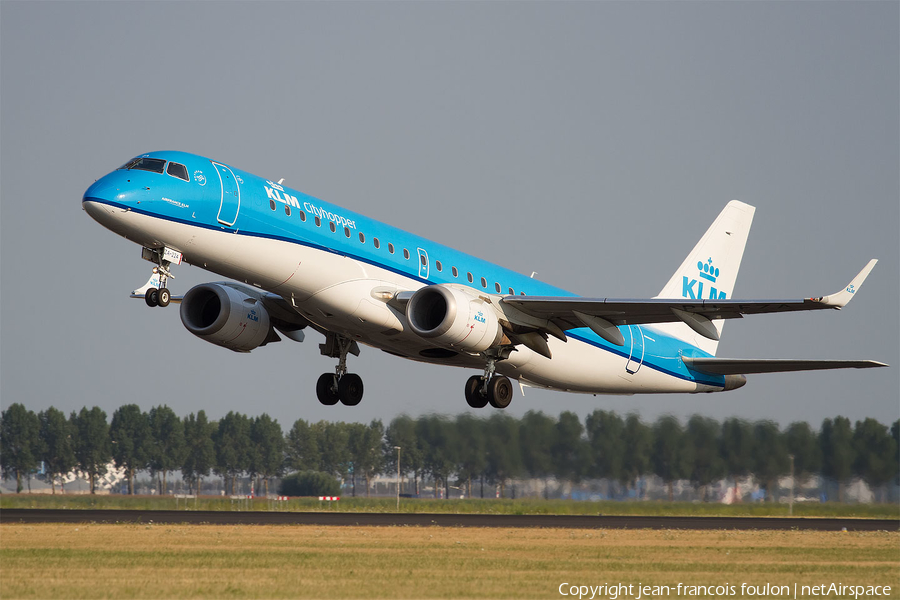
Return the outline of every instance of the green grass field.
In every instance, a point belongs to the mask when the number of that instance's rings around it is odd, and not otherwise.
[[[461,500],[401,499],[400,512],[427,513],[534,514],[592,515],[719,516],[788,516],[787,504],[747,503],[728,505],[716,503],[624,502],[606,501],[600,502],[529,499],[469,499]],[[0,508],[116,509],[161,510],[187,509],[193,510],[265,510],[365,512],[396,512],[396,500],[392,498],[343,498],[337,502],[321,502],[313,498],[296,498],[286,502],[272,503],[264,498],[241,502],[222,497],[206,496],[194,501],[177,500],[173,497],[105,495],[50,495],[4,494],[0,499]],[[900,506],[892,504],[794,503],[793,516],[819,517],[891,518],[900,520]]]
[[[676,585],[737,585],[733,597],[761,597],[740,593],[740,584],[801,586],[828,584],[892,586],[887,597],[900,598],[900,532],[851,533],[792,531],[654,531],[400,527],[350,527],[287,526],[0,524],[0,598],[29,598],[560,598],[559,586],[612,584],[673,586],[668,596],[675,596]],[[635,589],[620,598],[637,598]],[[700,597],[723,597],[714,593]]]

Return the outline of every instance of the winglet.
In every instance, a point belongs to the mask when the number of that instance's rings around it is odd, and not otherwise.
[[[835,307],[839,309],[847,305],[869,274],[877,262],[877,259],[872,259],[867,264],[846,287],[846,288],[834,294],[817,298],[812,298],[811,300]]]

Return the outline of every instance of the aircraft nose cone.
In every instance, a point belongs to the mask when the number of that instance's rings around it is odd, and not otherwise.
[[[82,207],[90,217],[99,222],[102,222],[113,213],[113,208],[106,204],[99,202],[97,198],[92,198],[84,197]]]

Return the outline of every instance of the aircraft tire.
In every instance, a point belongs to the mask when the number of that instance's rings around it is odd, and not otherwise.
[[[488,400],[493,408],[504,409],[509,406],[512,399],[513,393],[512,385],[509,379],[504,376],[494,376],[491,380],[488,386]]]
[[[342,404],[346,406],[354,406],[358,405],[362,398],[364,390],[362,378],[356,374],[349,373],[342,376],[339,381],[338,388],[338,395]]]
[[[482,395],[480,390],[484,380],[485,379],[481,376],[474,375],[468,379],[465,386],[465,397],[469,406],[473,408],[484,408],[488,402],[487,396]]]
[[[145,293],[145,302],[148,307],[154,307],[158,306],[159,302],[159,296],[158,289],[154,288],[149,288]]]
[[[171,296],[169,290],[164,287],[158,290],[158,306],[165,307],[169,305]]]
[[[335,405],[340,399],[340,398],[333,388],[333,384],[335,375],[331,373],[324,373],[317,379],[316,390],[317,397],[321,404],[328,406]]]

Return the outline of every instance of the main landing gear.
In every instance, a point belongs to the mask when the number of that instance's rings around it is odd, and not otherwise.
[[[323,405],[335,405],[338,401],[347,406],[356,406],[361,401],[364,390],[363,381],[359,375],[347,372],[347,354],[351,353],[357,357],[360,351],[357,342],[337,334],[329,333],[326,337],[326,342],[320,345],[320,351],[322,355],[340,359],[334,374],[325,373],[320,376],[316,385],[316,393],[319,400]]]
[[[468,379],[465,386],[465,395],[468,405],[473,408],[483,408],[489,403],[493,408],[503,409],[510,405],[513,394],[513,390],[511,382],[507,377],[495,374],[495,358],[489,358],[483,376],[473,376]]]

